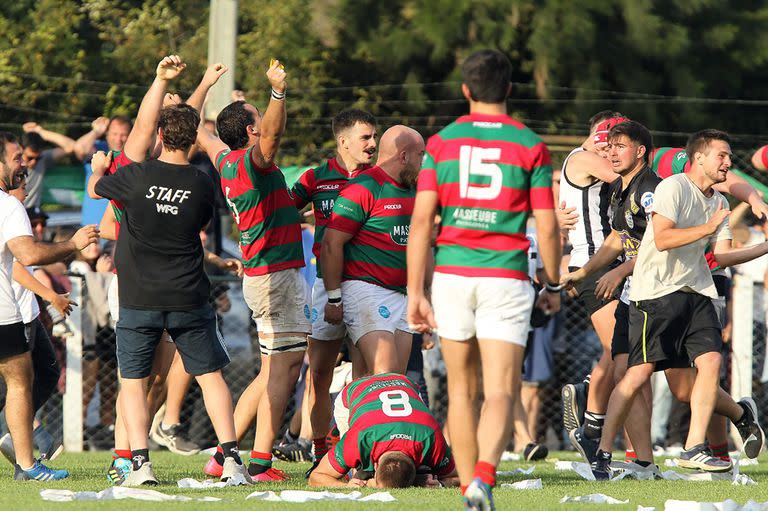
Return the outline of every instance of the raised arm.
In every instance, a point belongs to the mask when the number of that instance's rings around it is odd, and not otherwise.
[[[123,151],[128,159],[137,162],[141,162],[145,160],[149,151],[153,146],[157,123],[167,87],[168,82],[181,74],[186,65],[178,55],[171,55],[163,58],[159,63],[156,69],[156,77],[141,102],[134,126],[126,141]]]
[[[18,236],[7,241],[7,245],[14,257],[24,266],[51,264],[62,260],[74,252],[82,250],[92,243],[98,242],[99,233],[95,225],[87,225],[77,231],[70,240],[57,243],[47,243],[35,241],[32,236]]]
[[[95,190],[96,185],[100,179],[104,176],[112,161],[112,152],[105,153],[100,151],[94,154],[91,164],[92,166],[92,172],[87,185],[87,191],[90,197],[96,199],[100,199],[102,198]]]
[[[273,164],[283,135],[285,131],[286,121],[285,95],[286,89],[286,75],[283,65],[277,60],[273,60],[267,72],[267,77],[272,88],[269,104],[261,121],[260,135],[258,150],[251,150],[251,156],[252,162],[256,167],[265,168]]]
[[[198,129],[196,142],[202,150],[206,153],[213,164],[218,169],[216,158],[222,151],[230,149],[225,143],[224,143],[214,134],[206,128],[202,121]]]
[[[74,151],[76,158],[82,161],[86,159],[95,152],[94,143],[104,135],[109,125],[109,118],[105,117],[99,117],[91,123],[92,129],[87,133],[82,136],[75,142]]]
[[[608,160],[590,151],[583,151],[573,154],[568,160],[567,171],[570,177],[572,173],[591,177],[607,183],[611,183],[619,177],[613,170]]]
[[[200,83],[193,93],[189,97],[186,102],[186,103],[202,113],[202,108],[209,90],[228,69],[223,63],[217,63],[208,67]]]
[[[65,135],[45,129],[36,122],[28,122],[23,124],[22,128],[25,133],[32,132],[38,133],[46,142],[54,144],[58,147],[53,150],[53,160],[59,160],[65,156],[73,153],[75,146],[75,141],[71,138]]]

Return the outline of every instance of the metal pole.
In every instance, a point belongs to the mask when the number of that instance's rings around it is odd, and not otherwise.
[[[236,41],[238,24],[237,20],[238,0],[211,0],[210,8],[208,56],[208,65],[220,62],[226,65],[229,71],[219,79],[218,83],[210,90],[205,111],[205,119],[215,119],[216,115],[228,104],[235,84],[236,60]]]
[[[753,346],[754,334],[753,330],[754,316],[754,284],[749,277],[736,275],[733,280],[732,296],[733,302],[732,360],[731,383],[731,395],[735,400],[752,395],[753,361]],[[731,428],[731,436],[737,446],[741,448],[741,438],[735,428]]]
[[[82,351],[83,344],[82,329],[83,283],[82,277],[70,277],[71,287],[70,298],[81,305],[74,308],[67,320],[68,326],[72,333],[66,340],[66,385],[63,400],[63,439],[64,447],[67,452],[83,452],[83,394]]]

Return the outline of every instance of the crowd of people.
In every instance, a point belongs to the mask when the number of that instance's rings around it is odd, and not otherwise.
[[[483,49],[463,62],[461,91],[470,111],[427,140],[409,126],[392,125],[379,136],[376,117],[355,107],[340,111],[332,120],[335,156],[304,173],[290,189],[277,163],[286,128],[287,72],[279,60],[269,64],[270,99],[264,112],[240,98],[223,108],[213,123],[200,118],[207,93],[228,68],[212,64],[187,100],[166,91],[187,66],[178,55],[163,57],[134,120],[99,118],[78,141],[26,122],[22,139],[0,132],[0,258],[0,330],[5,341],[0,352],[0,374],[6,382],[5,416],[10,433],[0,440],[0,450],[14,465],[16,480],[63,480],[69,472],[48,467],[62,446],[34,416],[60,385],[62,360],[55,330],[75,306],[83,308],[83,381],[100,392],[100,415],[114,452],[107,476],[114,485],[156,485],[149,438],[185,455],[200,450],[183,437],[182,406],[193,379],[197,382],[218,443],[203,472],[236,485],[287,480],[287,473],[273,466],[273,458],[313,462],[305,477],[312,486],[427,487],[459,485],[466,509],[492,509],[497,466],[511,439],[529,461],[548,456],[537,426],[541,396],[537,385],[557,373],[552,353],[564,292],[588,313],[603,350],[586,381],[562,387],[563,426],[599,481],[610,478],[614,440],[623,430],[630,470],[659,476],[654,456],[652,375],[663,370],[673,396],[690,406],[690,417],[678,465],[711,472],[731,470],[726,423],[734,424],[749,458],[757,457],[765,441],[756,404],[750,397],[735,401],[721,388],[724,340],[730,333],[727,308],[730,267],[739,267],[763,282],[768,242],[740,222],[749,208],[759,220],[768,216],[768,207],[754,188],[732,172],[729,134],[714,129],[692,134],[685,148],[655,148],[648,128],[615,111],[602,111],[589,120],[590,135],[554,173],[547,147],[535,133],[506,113],[512,66],[502,53]],[[243,295],[256,327],[261,367],[235,403],[222,370],[232,361],[217,316],[231,305],[212,286],[205,269],[212,266],[242,278]],[[87,162],[83,227],[46,243],[42,238],[47,216],[40,207],[45,172],[70,153]],[[429,408],[420,353],[438,341],[447,374],[448,418],[441,425]],[[235,224],[242,258],[224,259],[204,248],[206,231],[224,203]],[[87,291],[81,304],[69,300],[67,271],[82,278]],[[318,269],[311,279],[303,274],[308,232]],[[247,464],[240,458],[240,442],[255,422],[255,439]],[[278,446],[287,409],[295,394],[297,404],[283,444]],[[744,201],[732,215],[722,192]],[[86,391],[84,411],[94,395]]]

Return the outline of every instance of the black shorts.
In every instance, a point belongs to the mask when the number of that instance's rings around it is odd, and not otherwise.
[[[630,349],[628,365],[632,366],[651,362],[656,363],[656,371],[671,368],[690,367],[697,357],[708,352],[720,352],[723,345],[720,324],[715,309],[710,298],[701,294],[678,291],[655,299],[632,302],[629,309],[629,341]]]
[[[0,325],[0,338],[3,342],[0,342],[0,360],[19,355],[30,351],[30,345],[26,334],[24,322],[22,322],[5,325]]]
[[[214,311],[209,304],[197,309],[186,311],[160,311],[131,309],[120,306],[119,319],[116,326],[118,367],[122,378],[137,379],[144,378],[150,375],[155,349],[165,329],[173,338],[187,373],[196,376],[213,372],[223,368],[231,361],[219,329]]]
[[[596,285],[599,279],[608,272],[615,268],[621,263],[617,261],[608,266],[587,276],[587,277],[574,285],[575,288],[578,293],[578,300],[580,300],[590,316],[612,301],[618,298],[621,294],[623,288],[623,284],[618,286],[610,300],[603,300],[596,297],[595,294]],[[569,272],[573,272],[579,269],[578,267],[569,267]]]
[[[629,305],[620,300],[618,304],[614,315],[615,319],[615,325],[612,339],[611,354],[614,359],[618,355],[625,355],[629,353]]]

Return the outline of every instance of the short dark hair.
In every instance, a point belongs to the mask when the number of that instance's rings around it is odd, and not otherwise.
[[[592,116],[589,120],[589,124],[590,132],[592,132],[596,126],[598,124],[608,119],[620,117],[626,117],[619,112],[610,110],[604,110],[598,112]]]
[[[123,124],[128,126],[130,131],[133,126],[130,118],[126,116],[122,115],[116,115],[111,117],[107,128],[107,132],[113,123]]]
[[[252,113],[245,109],[246,101],[236,101],[224,107],[217,117],[216,122],[216,126],[220,139],[233,150],[241,149],[247,147],[248,141],[247,126],[254,124],[254,117]]]
[[[487,49],[476,52],[469,56],[462,65],[462,75],[463,83],[467,85],[472,100],[487,103],[501,103],[505,101],[509,93],[511,77],[511,64],[507,56],[496,50]]]
[[[40,134],[35,132],[27,132],[22,135],[21,142],[22,148],[28,148],[38,153],[42,152],[45,144],[44,140]]]
[[[18,143],[18,138],[12,133],[5,131],[0,131],[0,162],[4,163],[6,156],[6,144]]]
[[[162,134],[162,139],[163,145],[166,150],[188,150],[195,142],[200,121],[200,116],[197,110],[189,105],[185,104],[178,104],[163,108],[160,113],[158,127]]]
[[[341,111],[334,116],[332,123],[332,129],[334,137],[338,137],[340,133],[352,127],[358,122],[376,127],[376,119],[371,113],[357,108],[349,108]]]
[[[705,153],[710,143],[715,140],[720,140],[726,142],[730,145],[731,139],[727,133],[723,131],[715,129],[705,129],[692,134],[688,140],[685,148],[689,161],[692,162],[695,153],[698,152]]]
[[[650,162],[650,157],[654,147],[651,133],[645,126],[638,122],[630,120],[616,125],[610,129],[608,137],[609,141],[623,135],[630,139],[633,143],[646,147],[645,159],[646,163]]]
[[[389,452],[381,457],[376,468],[376,480],[382,487],[389,488],[405,488],[413,485],[416,475],[416,467],[414,461],[401,452]]]

